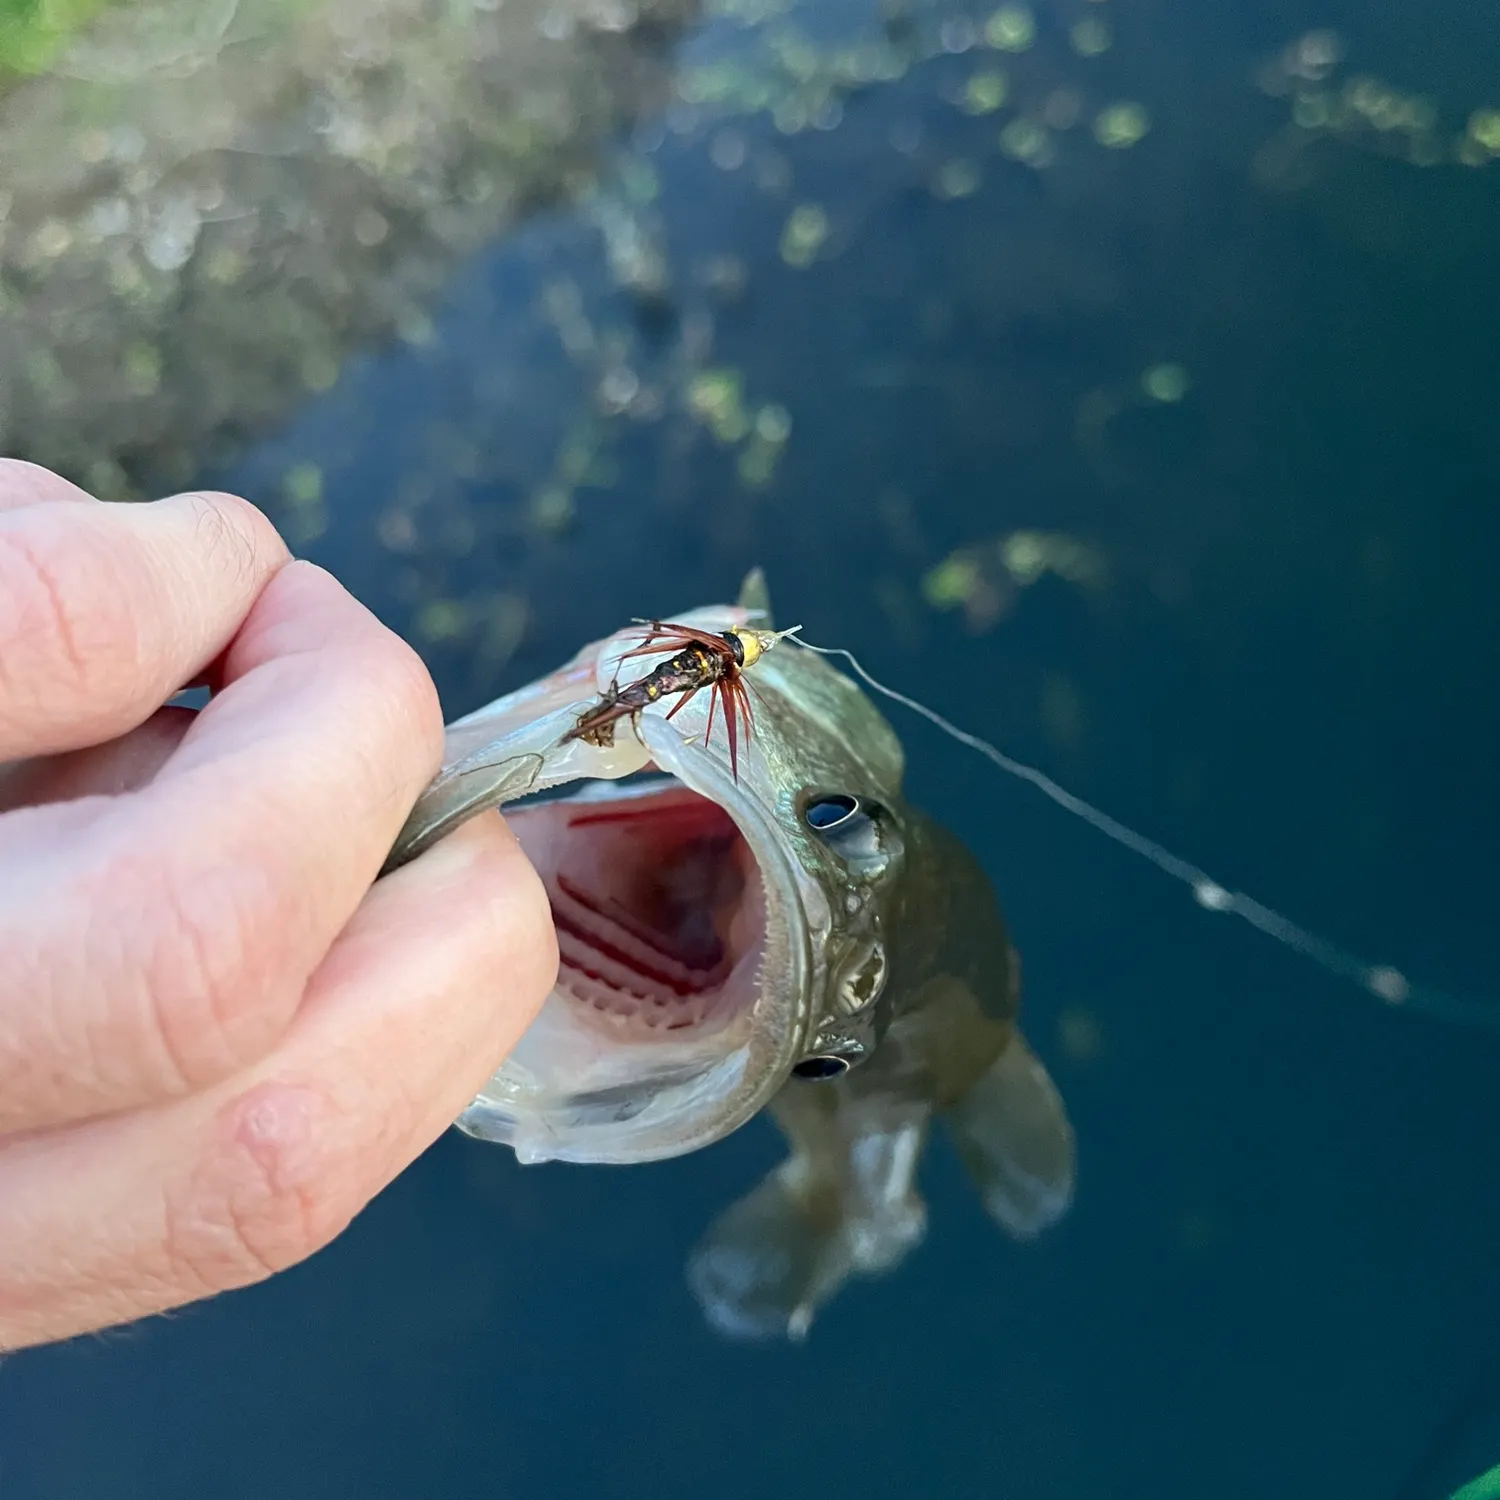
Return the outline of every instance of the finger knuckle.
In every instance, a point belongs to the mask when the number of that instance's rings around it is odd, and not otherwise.
[[[423,660],[409,644],[393,633],[389,633],[388,648],[384,653],[381,665],[382,682],[396,730],[406,735],[416,734],[425,745],[440,749],[443,735],[443,717],[436,686]]]
[[[372,664],[369,701],[371,711],[378,716],[378,726],[364,745],[364,782],[377,791],[380,805],[410,804],[415,791],[411,784],[414,762],[420,761],[423,778],[435,773],[442,759],[443,721],[437,690],[425,665],[414,649],[394,633],[386,632],[383,647]]]
[[[194,510],[202,553],[210,562],[219,561],[226,565],[224,569],[246,584],[285,562],[289,555],[285,543],[268,518],[251,502],[227,492],[192,491],[180,498]]]
[[[232,1101],[215,1117],[206,1149],[187,1177],[166,1195],[164,1246],[172,1282],[197,1296],[245,1285],[290,1268],[325,1247],[345,1228],[364,1203],[355,1173],[329,1142],[338,1138],[337,1122],[327,1101],[310,1089],[263,1082]]]

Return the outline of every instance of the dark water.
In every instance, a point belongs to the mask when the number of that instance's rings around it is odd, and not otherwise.
[[[1223,917],[923,725],[901,717],[912,795],[966,835],[1001,891],[1026,968],[1026,1029],[1061,1085],[1080,1137],[1079,1199],[1061,1227],[1022,1249],[997,1235],[942,1146],[926,1162],[930,1238],[893,1276],[843,1292],[800,1347],[738,1347],[705,1328],[681,1275],[697,1235],[779,1152],[764,1121],[697,1157],[636,1170],[529,1168],[456,1135],[438,1144],[322,1256],[272,1283],[128,1332],[17,1358],[0,1371],[0,1492],[9,1500],[73,1497],[910,1497],[1438,1497],[1500,1456],[1500,1010],[1495,959],[1500,504],[1500,170],[1466,133],[1472,112],[1500,102],[1500,22],[1480,5],[1080,2],[1035,13],[1036,39],[1014,54],[974,45],[960,13],[802,6],[791,16],[814,52],[892,36],[902,75],[847,92],[815,128],[723,106],[652,108],[604,149],[603,185],[588,205],[541,210],[454,267],[422,339],[352,354],[335,385],[204,479],[248,493],[427,653],[454,714],[536,675],[626,618],[726,598],[751,563],[765,564],[779,612],[1173,847],[1324,934],[1479,1004],[1489,1030],[1394,1011]],[[758,29],[711,20],[671,44],[679,79],[753,69],[785,18]],[[1343,52],[1327,79],[1276,88],[1265,67],[1315,27],[1335,30]],[[644,235],[668,270],[659,289],[632,292],[604,252],[601,221]],[[1001,557],[1016,532],[1067,537],[1076,565],[1021,585]],[[1145,107],[1149,129],[1129,147],[1100,146],[1094,121],[1123,100]],[[1002,68],[1011,96],[992,114],[956,108],[975,75]],[[822,212],[827,236],[806,266],[784,232],[799,204]],[[1001,128],[1052,119],[1044,141]]]

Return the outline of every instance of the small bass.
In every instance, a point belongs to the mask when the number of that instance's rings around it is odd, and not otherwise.
[[[692,1257],[689,1280],[713,1323],[734,1334],[798,1336],[849,1275],[889,1269],[922,1237],[926,1216],[913,1179],[933,1121],[944,1121],[990,1215],[1014,1237],[1034,1236],[1066,1211],[1074,1186],[1074,1138],[1056,1087],[1018,1030],[1019,966],[988,879],[962,843],[902,799],[903,752],[894,731],[858,686],[811,652],[762,646],[774,636],[764,581],[754,572],[736,605],[704,608],[593,643],[563,668],[451,726],[445,767],[414,809],[389,862],[398,865],[484,807],[507,805],[507,819],[548,888],[562,956],[556,986],[534,1025],[457,1124],[472,1136],[508,1145],[523,1162],[635,1163],[679,1155],[716,1143],[767,1107],[789,1143],[788,1159],[718,1220]],[[722,727],[688,680],[655,693],[630,690],[661,667],[662,633],[674,630],[758,644],[733,670],[755,705],[738,737],[727,701]]]

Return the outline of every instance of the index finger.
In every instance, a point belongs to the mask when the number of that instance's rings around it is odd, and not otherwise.
[[[146,504],[110,504],[93,501],[58,477],[14,461],[0,462],[0,762],[99,744],[131,730],[222,653],[266,584],[290,559],[284,543],[261,512],[235,496],[207,493],[181,495]]]

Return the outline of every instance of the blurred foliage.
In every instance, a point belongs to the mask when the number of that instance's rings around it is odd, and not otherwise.
[[[1291,128],[1271,143],[1284,151],[1301,152],[1322,137],[1423,168],[1453,165],[1481,168],[1500,156],[1500,110],[1484,104],[1471,109],[1465,119],[1446,115],[1434,98],[1366,72],[1345,71],[1346,43],[1335,31],[1317,29],[1298,38],[1260,70],[1259,83],[1264,93],[1290,101]]]
[[[662,47],[691,0],[443,0],[138,0],[130,5],[2,1],[10,82],[0,89],[0,448],[44,463],[111,497],[185,483],[287,412],[304,394],[330,388],[350,351],[393,336],[415,346],[433,336],[428,308],[456,261],[538,206],[584,192],[615,129],[663,98]]]
[[[1100,590],[1108,580],[1107,562],[1100,548],[1067,534],[1018,529],[990,543],[979,543],[956,550],[924,575],[922,592],[928,604],[939,611],[961,610],[970,630],[985,631],[1002,621],[1018,603],[1019,594],[1049,575],[1086,590]]]
[[[44,72],[57,58],[70,39],[106,6],[120,0],[0,0],[0,73],[34,74]]]

